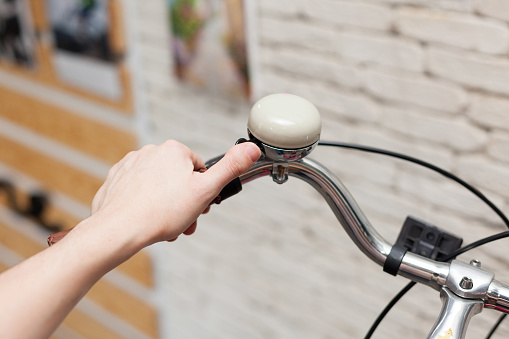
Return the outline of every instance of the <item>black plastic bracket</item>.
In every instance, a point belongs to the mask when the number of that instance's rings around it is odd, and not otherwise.
[[[461,247],[463,239],[446,231],[410,216],[409,215],[405,221],[396,243],[411,252],[434,260],[441,261],[450,254]]]

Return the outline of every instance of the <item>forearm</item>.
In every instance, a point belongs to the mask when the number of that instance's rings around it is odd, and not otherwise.
[[[128,238],[116,229],[124,225],[113,224],[109,218],[91,217],[80,224],[61,242],[41,252],[0,275],[0,298],[2,306],[0,321],[0,338],[46,338],[52,333],[71,310],[92,286],[96,282],[106,273],[133,255],[139,248]],[[115,239],[111,234],[116,234]]]
[[[195,228],[195,221],[226,184],[248,170],[260,156],[260,149],[252,143],[243,143],[235,146],[217,163],[205,173],[197,172],[206,165],[196,154],[183,145],[171,140],[158,146],[148,145],[136,152],[131,152],[110,170],[105,182],[94,198],[91,211],[92,216],[77,226],[60,242],[0,275],[0,338],[47,338],[94,283],[106,273],[128,259],[144,247],[156,242],[174,240],[181,234],[192,234]]]

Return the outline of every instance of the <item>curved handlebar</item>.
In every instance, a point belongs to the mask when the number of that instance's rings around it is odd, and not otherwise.
[[[430,333],[428,338],[436,338],[446,326],[454,326],[452,330],[462,338],[471,316],[479,312],[478,308],[471,305],[478,305],[504,312],[509,314],[509,287],[493,279],[494,275],[481,269],[455,260],[451,263],[438,262],[407,251],[403,257],[397,274],[439,290],[444,301],[442,310],[434,328]],[[384,239],[370,223],[352,196],[338,178],[331,173],[327,168],[317,162],[307,158],[296,161],[279,163],[263,158],[246,173],[239,178],[243,185],[261,177],[272,176],[274,180],[279,183],[286,181],[282,179],[285,175],[298,178],[308,183],[322,195],[349,236],[361,251],[377,264],[383,267],[393,246]],[[461,278],[466,275],[474,277],[474,288],[466,289],[461,286]],[[463,312],[452,312],[460,308]]]
[[[322,195],[349,236],[361,251],[377,264],[383,266],[387,257],[391,251],[392,247],[376,230],[370,223],[352,196],[343,184],[327,168],[315,161],[306,158],[298,161],[287,163],[289,176],[296,177],[308,183]],[[448,264],[434,261],[408,252],[404,257],[399,270],[399,274],[418,282],[437,288],[444,285],[449,271]],[[239,178],[243,184],[265,176],[271,176],[273,172],[274,162],[261,160],[257,163],[246,173]]]

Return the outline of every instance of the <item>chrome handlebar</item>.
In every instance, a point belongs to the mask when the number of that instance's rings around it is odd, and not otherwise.
[[[450,331],[454,338],[463,338],[466,328],[471,317],[481,311],[482,307],[495,309],[502,312],[509,313],[509,287],[495,280],[493,274],[485,271],[480,268],[454,260],[450,263],[438,262],[407,251],[403,258],[397,274],[416,282],[424,284],[440,291],[443,302],[443,307],[435,326],[427,338],[447,337]],[[308,183],[322,195],[349,236],[360,250],[378,265],[383,266],[392,249],[392,245],[385,240],[370,223],[352,196],[338,178],[325,167],[317,162],[307,158],[289,162],[280,162],[262,158],[246,173],[239,178],[242,184],[270,175],[276,183],[284,183],[289,176],[298,178]]]

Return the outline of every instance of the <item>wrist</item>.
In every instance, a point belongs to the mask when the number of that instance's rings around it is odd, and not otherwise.
[[[129,221],[101,211],[96,213],[79,223],[64,239],[67,244],[73,248],[77,253],[85,258],[90,259],[92,267],[97,267],[104,274],[126,261],[144,247],[140,237],[133,233],[134,227],[129,227]]]

